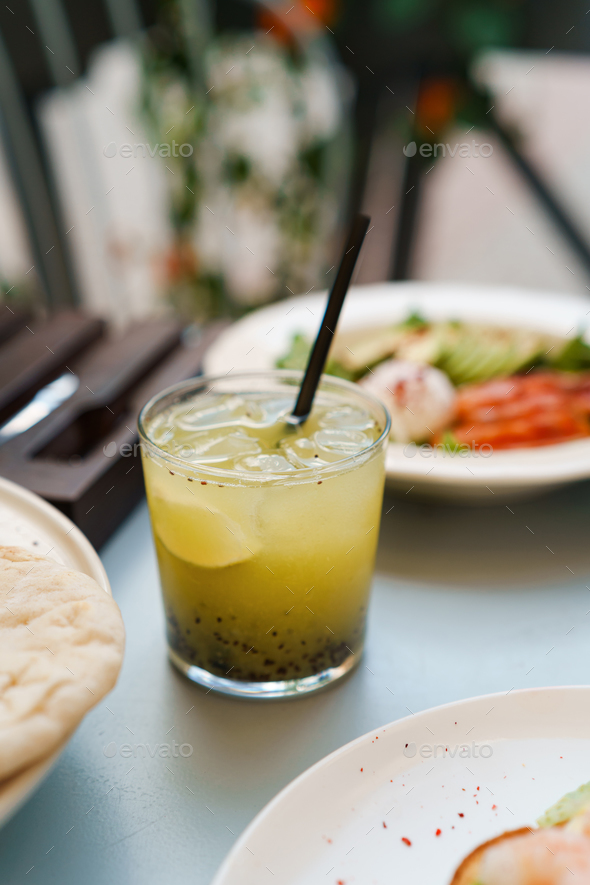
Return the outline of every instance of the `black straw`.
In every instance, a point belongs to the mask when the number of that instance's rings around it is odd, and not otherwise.
[[[370,221],[370,217],[358,213],[353,222],[336,277],[331,290],[322,323],[311,352],[296,404],[292,414],[287,420],[293,424],[302,424],[310,414],[313,402],[326,361],[344,301],[352,276]]]

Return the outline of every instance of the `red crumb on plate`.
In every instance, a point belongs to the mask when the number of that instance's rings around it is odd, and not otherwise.
[[[464,813],[458,813],[458,815],[461,819],[462,818],[464,817]]]
[[[403,837],[402,836],[401,841],[408,846],[411,846],[412,843],[411,842],[407,837]]]
[[[436,830],[435,834],[437,837],[441,835],[442,831],[440,828]]]

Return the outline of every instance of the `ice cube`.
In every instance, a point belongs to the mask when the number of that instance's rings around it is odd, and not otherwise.
[[[280,441],[279,446],[291,463],[299,468],[321,467],[331,463],[323,458],[317,446],[313,440],[305,437],[295,438],[291,435]]]
[[[213,436],[205,433],[192,436],[174,453],[186,460],[201,464],[219,464],[225,462],[232,462],[239,456],[261,453],[261,446],[257,440],[240,430],[228,433],[218,433]]]
[[[318,448],[318,451],[326,456],[333,455],[339,455],[342,457],[348,457],[356,454],[368,447],[371,443],[371,438],[366,434],[361,431],[340,429],[323,429],[314,433],[313,438]],[[333,457],[329,460],[335,460]]]
[[[241,423],[253,428],[272,427],[292,411],[294,403],[294,397],[277,396],[271,399],[266,395],[259,400],[252,397],[246,401],[247,408]]]
[[[321,428],[343,428],[349,430],[364,430],[373,428],[375,425],[375,421],[368,412],[363,409],[345,405],[332,409],[326,410],[325,414],[319,418],[318,423]]]
[[[154,443],[165,451],[170,451],[173,446],[173,440],[175,427],[171,416],[163,415],[153,421],[149,429],[149,434]]]
[[[181,430],[190,431],[205,429],[213,429],[235,424],[246,412],[247,404],[243,397],[235,395],[228,395],[214,399],[210,406],[183,404],[177,406],[171,414],[175,427]]]
[[[253,472],[266,473],[285,473],[294,471],[298,468],[288,460],[282,452],[270,450],[267,452],[243,458],[236,464],[236,469],[241,469]]]
[[[270,398],[268,394],[245,394],[243,395],[229,395],[219,398],[207,407],[184,404],[174,411],[174,424],[178,429],[189,431],[205,429],[214,429],[232,425],[254,428],[270,427],[292,411],[294,396],[278,396]]]

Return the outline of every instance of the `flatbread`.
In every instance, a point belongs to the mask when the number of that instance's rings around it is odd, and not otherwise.
[[[122,662],[125,638],[122,619],[115,601],[90,577],[23,548],[0,546],[0,781],[53,752],[94,705],[115,685]]]

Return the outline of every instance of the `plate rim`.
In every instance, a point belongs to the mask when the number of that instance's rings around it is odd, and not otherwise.
[[[474,696],[430,707],[417,713],[394,720],[384,725],[379,725],[350,741],[323,757],[298,775],[287,784],[271,799],[259,811],[241,833],[215,873],[211,885],[230,885],[231,868],[237,855],[246,847],[246,844],[261,822],[267,820],[284,799],[297,790],[300,785],[314,776],[316,772],[331,764],[336,759],[346,755],[368,740],[375,731],[403,726],[407,721],[414,724],[424,717],[453,709],[457,710],[476,703],[497,701],[509,695],[517,697],[547,694],[557,695],[564,691],[574,691],[583,694],[590,694],[590,684],[540,686],[512,690],[509,692],[501,691]]]
[[[4,477],[0,477],[0,499],[6,495],[42,515],[45,521],[57,531],[63,531],[68,538],[68,543],[79,550],[87,566],[86,574],[94,579],[108,595],[112,596],[111,586],[105,569],[97,552],[83,533],[68,517],[51,504],[30,490]],[[23,805],[35,790],[49,774],[65,749],[75,730],[75,728],[52,754],[37,761],[0,784],[0,827],[4,826],[9,820]]]
[[[80,551],[89,569],[86,574],[91,577],[112,597],[112,591],[108,577],[99,555],[86,536],[68,517],[47,501],[32,491],[4,477],[0,477],[0,498],[4,491],[27,507],[35,510],[43,515],[48,523],[52,524],[58,531],[62,531]]]

